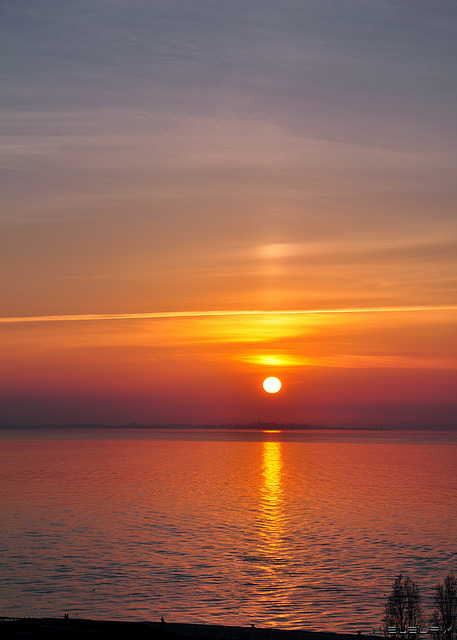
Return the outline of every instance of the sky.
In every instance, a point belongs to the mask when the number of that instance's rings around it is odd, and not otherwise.
[[[457,218],[456,214],[457,6],[452,0],[96,0],[71,2],[24,0],[0,3],[1,64],[0,359],[0,424],[171,424],[204,424],[266,422],[447,427],[457,425]],[[283,387],[275,396],[264,393],[261,382],[268,376],[280,377]]]

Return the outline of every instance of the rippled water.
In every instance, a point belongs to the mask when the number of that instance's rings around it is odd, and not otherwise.
[[[384,599],[396,574],[402,572],[418,581],[426,598],[433,596],[433,586],[451,571],[457,572],[457,436],[451,433],[333,432],[269,433],[114,431],[32,432],[20,438],[12,432],[3,432],[0,451],[1,566],[0,575],[1,615],[61,615],[65,612],[83,617],[179,621],[334,630],[368,630],[381,622]]]

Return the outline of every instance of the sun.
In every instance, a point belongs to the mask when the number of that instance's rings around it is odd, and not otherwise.
[[[274,394],[278,392],[281,388],[281,382],[278,378],[274,377],[269,377],[264,380],[263,384],[263,388],[266,392],[270,394]]]

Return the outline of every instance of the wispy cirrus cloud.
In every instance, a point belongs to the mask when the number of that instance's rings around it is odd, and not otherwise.
[[[173,311],[115,314],[82,314],[60,315],[27,316],[5,317],[0,318],[0,323],[66,322],[73,321],[141,320],[154,319],[180,318],[217,317],[260,316],[294,316],[345,314],[369,314],[421,312],[436,312],[457,311],[457,304],[452,305],[406,306],[343,308],[262,310],[258,309],[248,310],[229,310]]]

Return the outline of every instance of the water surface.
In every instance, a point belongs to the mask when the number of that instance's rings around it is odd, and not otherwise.
[[[179,621],[349,631],[367,631],[380,623],[385,595],[399,571],[418,581],[430,612],[434,585],[450,571],[456,572],[457,436],[451,433],[401,432],[250,432],[153,431],[129,430],[4,431],[1,435],[0,467],[1,551],[0,591],[2,615],[62,615],[63,611],[81,617]]]

